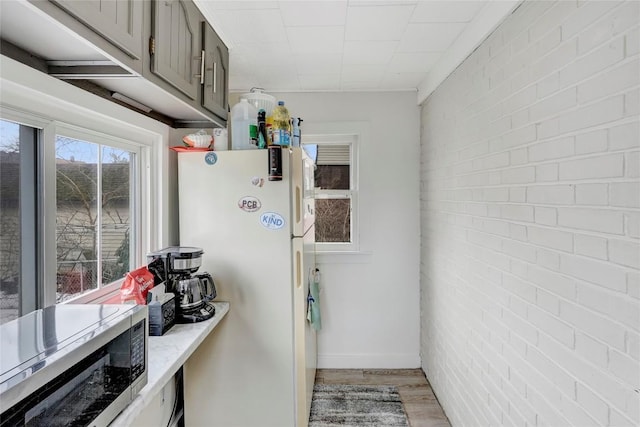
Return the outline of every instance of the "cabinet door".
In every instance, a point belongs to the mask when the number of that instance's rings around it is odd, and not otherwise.
[[[143,2],[138,0],[50,0],[110,42],[134,59],[141,59],[143,51],[143,39],[142,35],[143,19]]]
[[[191,1],[175,0],[156,0],[153,5],[153,40],[151,44],[151,71],[192,99],[196,100],[200,83],[201,67],[201,56],[199,30],[201,21],[199,12]]]
[[[228,72],[229,56],[227,48],[212,28],[206,22],[202,22],[203,46],[205,62],[204,73],[204,83],[202,89],[202,106],[223,119],[227,119],[228,113]]]

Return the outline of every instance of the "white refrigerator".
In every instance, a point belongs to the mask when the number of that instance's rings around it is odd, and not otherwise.
[[[282,181],[268,181],[268,150],[250,150],[178,153],[180,245],[200,247],[204,250],[200,270],[212,273],[218,294],[216,300],[231,302],[229,313],[185,365],[185,421],[187,426],[262,427],[307,426],[317,361],[316,336],[307,319],[307,298],[315,267],[314,247],[315,243],[313,188],[314,164],[301,148],[282,149]]]

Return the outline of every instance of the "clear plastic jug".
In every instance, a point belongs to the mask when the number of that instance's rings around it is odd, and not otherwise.
[[[257,111],[255,107],[249,103],[246,99],[242,98],[231,110],[231,146],[233,150],[250,149],[257,148]]]

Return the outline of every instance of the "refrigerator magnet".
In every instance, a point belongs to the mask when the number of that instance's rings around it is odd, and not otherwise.
[[[205,156],[204,158],[206,163],[209,165],[213,165],[217,163],[218,157],[217,159],[217,154],[214,152],[208,152]]]
[[[257,211],[261,208],[261,204],[260,200],[255,197],[251,196],[246,196],[241,198],[238,202],[238,207],[242,210],[246,212],[253,212]]]
[[[280,214],[273,212],[264,212],[260,217],[260,223],[266,228],[270,230],[277,230],[283,228],[285,224],[285,220]]]
[[[251,180],[251,184],[258,187],[262,187],[264,183],[264,179],[256,176],[253,176]]]

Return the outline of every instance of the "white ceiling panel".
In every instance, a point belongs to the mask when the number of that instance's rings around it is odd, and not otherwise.
[[[390,6],[368,7],[350,7],[347,12],[347,19],[345,35],[345,40],[350,41],[358,40],[362,41],[371,40],[399,40],[403,34],[415,7],[408,5],[406,6]]]
[[[420,72],[416,73],[386,73],[383,78],[380,84],[381,89],[390,90],[406,90],[407,88],[416,87],[425,78],[426,74],[425,72]]]
[[[342,54],[308,54],[306,55],[294,55],[293,57],[297,71],[300,75],[307,74],[305,75],[314,74],[340,74],[342,67]]]
[[[317,27],[288,27],[287,32],[291,49],[291,53],[296,54],[342,54],[344,41],[344,26],[331,26],[323,27],[319,26]]]
[[[225,40],[230,48],[242,43],[277,42],[287,42],[287,36],[279,9],[262,9],[260,10],[224,10],[216,11],[215,14],[221,23],[215,27],[225,34],[232,35],[233,41],[230,43]]]
[[[234,1],[202,0],[195,3],[199,4],[200,9],[211,10],[254,10],[275,9],[279,9],[279,2],[275,1],[262,0],[254,1],[250,0]]]
[[[302,74],[299,75],[299,82],[301,85],[309,90],[335,91],[340,89],[340,83],[341,77],[339,73],[337,74],[314,74],[310,75]]]
[[[300,1],[285,1],[280,3],[280,8],[282,15],[284,26],[326,26],[345,25],[347,9],[347,3],[343,1],[305,2]]]
[[[425,23],[423,24],[409,24],[398,46],[397,52],[415,52],[444,51],[449,48],[465,27],[465,24],[459,23],[453,23],[449,24],[441,23]]]
[[[387,71],[397,73],[415,72],[424,73],[424,70],[430,69],[440,58],[443,54],[435,52],[425,52],[423,53],[396,53],[391,60],[387,68]]]
[[[350,65],[385,65],[389,63],[398,45],[398,41],[348,41],[344,43],[343,63]]]
[[[506,7],[492,7],[497,2],[486,0],[295,0],[280,1],[258,0],[253,1],[237,0],[195,0],[197,5],[230,50],[230,90],[246,92],[253,86],[263,87],[267,91],[290,91],[417,90],[427,81],[432,85],[431,71],[439,76],[456,66],[445,59],[455,52],[455,58],[464,58],[509,13],[517,6],[518,1],[504,0]]]
[[[418,3],[409,22],[414,23],[469,23],[473,18],[484,5],[486,1],[431,1]]]
[[[341,76],[344,82],[362,82],[379,83],[384,75],[384,70],[380,66],[358,65],[344,65]]]

